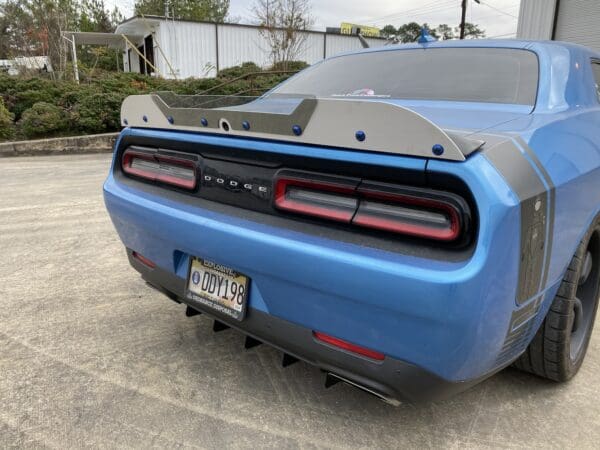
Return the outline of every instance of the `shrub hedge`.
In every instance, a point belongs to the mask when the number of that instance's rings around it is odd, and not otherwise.
[[[63,130],[67,128],[68,122],[65,111],[58,106],[44,102],[37,102],[24,112],[18,123],[19,128],[25,137],[29,138],[46,136]]]
[[[4,104],[2,98],[0,98],[0,141],[12,139],[15,134],[15,127],[13,123],[14,115],[8,111]]]
[[[86,76],[79,85],[71,81],[58,81],[40,77],[28,78],[11,77],[0,73],[0,141],[4,140],[102,133],[120,130],[120,106],[124,98],[130,95],[161,91],[172,91],[179,94],[200,94],[209,89],[211,95],[259,95],[289,77],[290,73],[274,74],[269,72],[283,69],[279,67],[263,70],[253,63],[245,63],[239,66],[221,70],[216,78],[176,80],[167,80],[136,74],[95,71],[93,75]],[[299,70],[307,65],[301,62],[288,63],[288,69]],[[254,72],[266,72],[257,76],[243,77]]]

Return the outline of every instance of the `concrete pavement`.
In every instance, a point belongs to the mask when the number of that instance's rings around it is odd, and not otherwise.
[[[509,369],[449,401],[416,407],[407,404],[395,409],[364,393],[342,384],[324,390],[322,373],[302,363],[282,370],[280,353],[264,345],[244,352],[243,336],[231,330],[213,335],[210,321],[202,316],[185,318],[184,309],[147,287],[128,262],[103,206],[101,186],[110,164],[109,155],[64,156],[8,158],[0,160],[0,448],[123,447],[223,448],[426,448],[600,448],[600,334],[597,329],[580,374],[570,384],[558,385]]]

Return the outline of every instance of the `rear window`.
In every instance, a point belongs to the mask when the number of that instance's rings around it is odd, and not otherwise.
[[[374,52],[351,55],[327,60],[300,74],[278,88],[275,93],[288,94],[315,95],[319,97],[364,97],[425,100],[436,100],[535,105],[538,81],[538,60],[535,54],[527,50],[492,48],[430,48],[420,49]]]

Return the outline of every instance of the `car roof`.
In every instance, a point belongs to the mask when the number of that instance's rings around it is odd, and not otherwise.
[[[345,53],[342,55],[395,50],[417,49],[438,48],[506,48],[532,50],[541,49],[549,50],[561,48],[566,49],[572,52],[582,52],[587,53],[594,57],[600,58],[600,53],[589,48],[578,44],[563,41],[541,40],[494,39],[466,39],[464,40],[453,40],[435,41],[422,44],[418,43],[394,44],[354,51]]]

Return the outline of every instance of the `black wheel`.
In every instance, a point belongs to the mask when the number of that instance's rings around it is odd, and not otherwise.
[[[522,370],[542,377],[561,382],[571,379],[578,371],[584,359],[592,332],[598,305],[600,282],[600,220],[596,220],[595,224],[580,244],[570,264],[556,296],[546,317],[530,345],[521,357],[515,361],[514,366]]]

